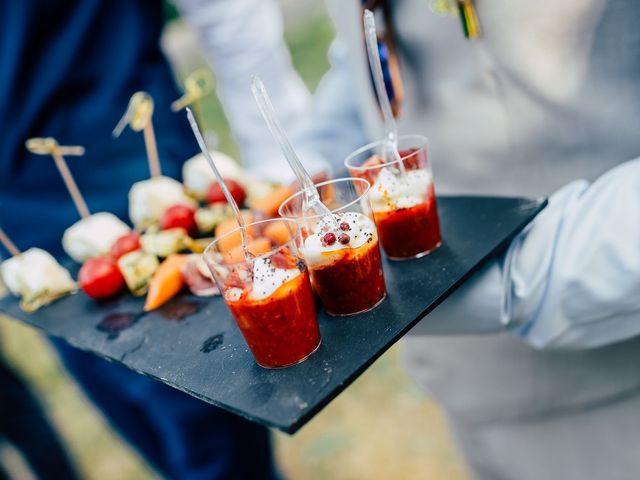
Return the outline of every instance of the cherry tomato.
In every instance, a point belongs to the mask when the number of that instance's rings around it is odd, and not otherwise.
[[[224,182],[231,194],[233,198],[238,205],[242,205],[246,198],[246,193],[242,187],[235,180],[225,179]],[[213,182],[210,187],[207,193],[207,203],[227,202],[222,190],[218,182]]]
[[[88,260],[82,266],[79,271],[78,278],[79,283],[84,292],[92,299],[102,299],[110,297],[120,292],[125,286],[125,281],[119,269],[115,260],[109,257],[97,257]]]
[[[130,232],[120,237],[114,244],[111,249],[111,256],[116,260],[127,253],[141,249],[140,248],[140,234],[136,232]]]
[[[195,219],[195,209],[186,205],[174,205],[165,210],[160,220],[160,225],[163,230],[174,228],[183,228],[191,235],[197,234],[197,225]]]

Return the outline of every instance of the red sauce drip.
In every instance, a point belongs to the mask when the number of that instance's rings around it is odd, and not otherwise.
[[[328,313],[334,315],[348,315],[362,312],[370,309],[376,305],[386,294],[379,247],[377,240],[371,240],[359,248],[343,250],[344,255],[331,264],[311,268],[311,280]]]
[[[433,251],[441,242],[441,235],[434,188],[432,184],[425,202],[410,208],[400,209],[394,211],[374,213],[377,228],[381,243],[387,255],[392,258],[410,258],[422,253]]]
[[[248,298],[246,290],[238,301],[227,301],[228,306],[236,320],[238,325],[258,364],[264,367],[272,368],[283,367],[295,364],[307,357],[317,348],[321,340],[316,314],[313,295],[307,270],[282,285],[268,298],[261,300],[252,300]]]

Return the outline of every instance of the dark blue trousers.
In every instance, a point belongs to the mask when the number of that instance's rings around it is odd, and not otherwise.
[[[160,473],[169,479],[208,480],[274,480],[278,478],[271,456],[270,434],[267,429],[190,396],[156,381],[133,372],[125,368],[76,349],[59,340],[52,340],[66,367],[85,392],[100,409],[115,429],[142,454],[149,463]]]
[[[3,437],[22,453],[37,478],[41,480],[54,479],[77,480],[78,476],[71,462],[57,433],[49,422],[45,413],[37,398],[33,394],[28,386],[5,364],[4,360],[0,357],[0,437]],[[9,477],[0,464],[0,480],[8,480]]]

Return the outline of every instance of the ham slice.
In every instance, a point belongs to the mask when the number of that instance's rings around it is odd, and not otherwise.
[[[218,288],[211,276],[201,255],[199,254],[192,254],[183,267],[181,272],[184,279],[190,290],[194,295],[203,297],[219,295],[220,293]]]

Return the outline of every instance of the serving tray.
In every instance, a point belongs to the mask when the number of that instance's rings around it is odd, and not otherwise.
[[[256,364],[229,312],[220,297],[204,298],[183,294],[159,310],[149,313],[143,313],[143,298],[124,295],[107,303],[95,303],[81,293],[66,297],[32,314],[21,312],[17,299],[10,297],[0,298],[0,312],[38,328],[50,335],[62,338],[72,345],[123,365],[203,400],[260,423],[291,433],[296,432],[334,398],[345,389],[379,357],[460,285],[488,259],[506,247],[511,239],[545,207],[546,201],[511,198],[438,196],[443,246],[423,259],[401,262],[384,261],[388,298],[373,311],[353,317],[332,318],[319,310],[322,344],[317,352],[301,364],[281,370],[265,370]]]

